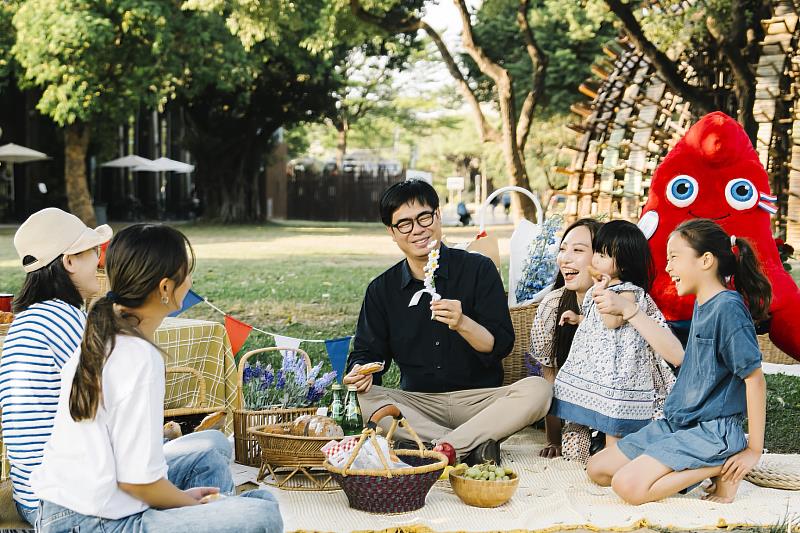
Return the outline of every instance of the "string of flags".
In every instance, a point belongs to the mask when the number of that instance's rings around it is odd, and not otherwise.
[[[278,334],[261,329],[246,323],[232,316],[219,308],[192,290],[189,290],[181,309],[168,316],[175,317],[181,314],[190,308],[200,303],[204,303],[224,316],[224,326],[228,335],[234,356],[239,352],[253,330],[274,337],[275,347],[288,348],[298,348],[303,343],[324,343],[329,360],[340,382],[344,373],[347,357],[349,353],[352,336],[330,339],[300,339]]]

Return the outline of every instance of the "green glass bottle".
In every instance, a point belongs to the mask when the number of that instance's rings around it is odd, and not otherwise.
[[[344,396],[342,388],[338,383],[334,383],[332,387],[332,400],[328,412],[328,416],[338,425],[342,427],[344,422],[345,408]]]
[[[345,435],[360,435],[363,429],[363,422],[362,415],[357,396],[357,389],[355,385],[349,385],[348,388],[345,404],[344,418],[342,426]]]

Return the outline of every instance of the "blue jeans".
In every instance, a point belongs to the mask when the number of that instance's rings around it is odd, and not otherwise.
[[[196,487],[218,487],[223,494],[234,494],[234,484],[230,468],[232,457],[232,446],[224,434],[215,430],[207,430],[187,435],[166,443],[164,447],[164,453],[169,468],[168,473],[168,480],[181,490]]]
[[[196,487],[218,487],[223,494],[233,494],[235,489],[230,467],[233,455],[232,447],[226,436],[222,432],[214,430],[209,430],[189,434],[168,442],[164,444],[164,453],[168,468],[168,480],[181,490]],[[17,504],[17,508],[21,516],[31,524],[35,523],[37,516],[38,508],[28,508]]]
[[[45,501],[40,502],[36,531],[43,533],[85,533],[90,532],[113,533],[144,533],[148,532],[191,533],[281,533],[284,528],[277,501],[267,490],[253,490],[238,496],[224,498],[208,504],[164,510],[149,509],[143,512],[120,519],[114,520],[82,515],[58,505]]]

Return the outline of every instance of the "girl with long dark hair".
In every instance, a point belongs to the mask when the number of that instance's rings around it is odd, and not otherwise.
[[[165,368],[161,351],[153,344],[153,334],[167,315],[179,309],[192,284],[193,255],[187,239],[179,231],[163,225],[141,224],[123,229],[111,242],[107,254],[106,266],[111,290],[90,308],[80,351],[65,364],[62,370],[62,383],[52,435],[45,448],[43,463],[32,475],[32,485],[41,501],[36,531],[49,532],[79,530],[171,531],[177,529],[196,532],[275,532],[283,530],[277,503],[267,491],[258,490],[213,502],[219,495],[219,487],[197,486],[181,490],[168,480],[162,438]],[[212,469],[227,466],[222,457],[207,453]]]
[[[684,352],[671,355],[668,362],[680,367],[677,381],[664,406],[665,417],[620,440],[616,447],[604,450],[589,461],[588,474],[597,483],[611,488],[628,503],[638,504],[659,500],[696,485],[709,477],[713,479],[708,498],[718,502],[732,502],[743,477],[757,464],[763,450],[766,409],[766,388],[754,323],[767,318],[772,295],[770,283],[762,272],[751,244],[744,239],[729,235],[716,223],[707,219],[693,219],[680,224],[670,236],[667,246],[667,268],[680,296],[694,294],[696,298],[688,342]],[[742,426],[746,415],[748,421],[749,439]],[[629,314],[639,312],[630,305]]]

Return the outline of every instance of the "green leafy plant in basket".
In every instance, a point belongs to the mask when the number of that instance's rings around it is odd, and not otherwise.
[[[243,376],[243,388],[242,392],[246,408],[252,410],[260,410],[273,407],[292,408],[313,406],[323,398],[336,377],[336,372],[332,371],[319,376],[322,366],[322,361],[308,371],[304,358],[293,352],[288,351],[283,355],[281,368],[274,370],[271,364],[264,366],[259,362],[254,365],[246,363]]]

